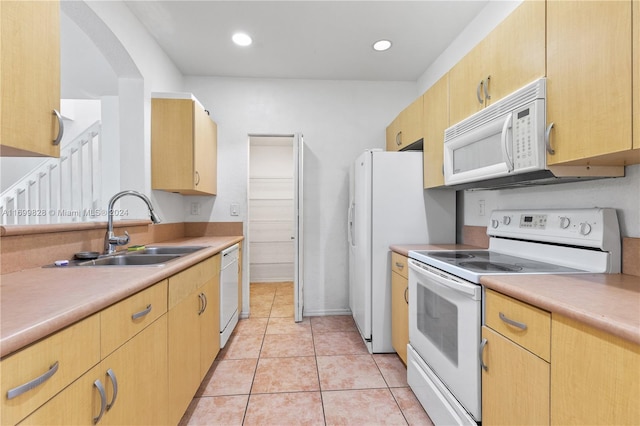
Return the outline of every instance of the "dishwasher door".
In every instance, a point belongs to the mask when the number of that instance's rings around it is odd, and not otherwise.
[[[220,347],[223,348],[234,329],[238,321],[238,307],[239,303],[238,298],[238,261],[239,245],[236,244],[222,251],[220,279]]]

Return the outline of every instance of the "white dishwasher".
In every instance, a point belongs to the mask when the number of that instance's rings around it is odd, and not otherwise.
[[[222,251],[220,278],[220,347],[223,348],[234,329],[238,321],[238,307],[239,303],[238,296],[238,261],[239,245],[236,244]]]

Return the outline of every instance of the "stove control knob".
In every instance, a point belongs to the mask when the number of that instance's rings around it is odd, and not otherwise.
[[[592,229],[590,224],[586,222],[584,222],[580,224],[580,234],[585,236],[589,234],[590,233]]]
[[[505,225],[509,225],[511,221],[511,217],[509,216],[504,216],[503,218],[503,222]]]
[[[569,217],[568,217],[565,216],[560,218],[560,228],[565,229],[566,229],[569,227],[570,223],[571,222]]]
[[[495,219],[492,219],[491,222],[492,227],[494,228],[498,228],[499,224],[499,220]]]

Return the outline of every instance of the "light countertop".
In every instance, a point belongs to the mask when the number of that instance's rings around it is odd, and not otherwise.
[[[156,246],[169,245],[207,246],[206,248],[171,261],[162,266],[120,267],[67,267],[33,268],[3,275],[0,279],[0,357],[10,354],[34,342],[95,313],[186,268],[199,262],[242,240],[242,236],[228,236],[226,237],[209,237],[183,238],[150,245]]]

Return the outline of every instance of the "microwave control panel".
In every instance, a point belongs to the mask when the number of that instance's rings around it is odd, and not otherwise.
[[[535,103],[532,103],[513,112],[513,161],[514,169],[519,170],[525,169],[529,167],[537,166],[538,160],[537,126],[536,125],[537,121]]]

